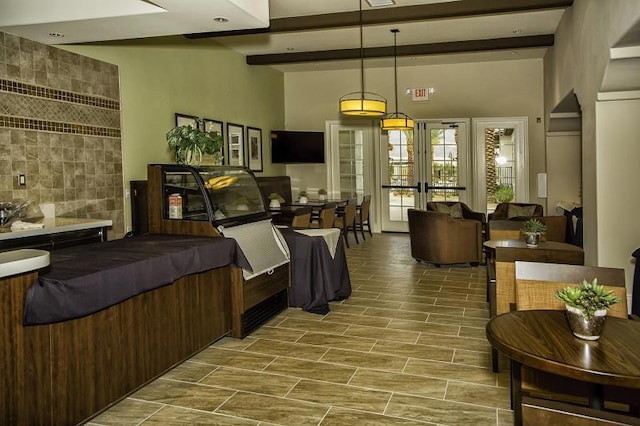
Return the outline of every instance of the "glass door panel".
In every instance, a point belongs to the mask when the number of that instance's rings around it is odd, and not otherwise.
[[[414,132],[398,131],[389,131],[385,142],[383,134],[381,157],[381,175],[383,193],[382,198],[383,222],[383,231],[408,232],[407,213],[408,208],[426,208],[426,201],[466,201],[466,189],[467,167],[466,156],[468,140],[466,122],[447,123],[423,121],[418,123]]]
[[[383,149],[386,166],[382,170],[382,180],[387,183],[382,186],[383,214],[383,230],[407,232],[407,210],[416,206],[417,185],[415,179],[414,132],[400,131],[388,131],[386,143],[382,140],[387,149]]]
[[[434,187],[428,194],[429,201],[459,201],[459,194],[457,189],[445,189],[448,187],[459,187],[458,144],[458,127],[442,129],[443,128],[430,129],[429,136],[431,151],[430,173],[429,184]]]

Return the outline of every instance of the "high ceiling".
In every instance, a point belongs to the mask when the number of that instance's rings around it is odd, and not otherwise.
[[[390,29],[398,28],[398,66],[542,57],[547,46],[553,44],[553,35],[565,9],[572,4],[572,0],[397,0],[392,6],[371,7],[365,0],[108,0],[3,0],[0,4],[0,30],[48,44],[79,43],[176,35],[184,35],[190,39],[212,39],[245,55],[249,64],[271,65],[283,71],[294,71],[357,68],[360,64],[360,1],[362,6],[363,42],[367,67],[390,66],[393,38]],[[228,22],[220,22],[214,18],[226,18]]]

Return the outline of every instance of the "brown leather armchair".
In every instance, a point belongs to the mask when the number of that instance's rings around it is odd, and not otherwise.
[[[440,201],[436,202],[432,201],[433,202],[427,202],[427,211],[440,211],[438,206],[445,206],[449,208],[456,204],[460,204],[463,218],[477,220],[483,223],[487,222],[485,214],[480,212],[476,212],[472,210],[465,203],[454,201],[447,201],[449,202]]]
[[[417,260],[432,263],[438,266],[442,264],[470,263],[474,267],[482,261],[482,230],[483,224],[480,220],[468,219],[455,219],[446,213],[413,209],[408,209],[409,232],[411,243],[411,255]]]
[[[490,220],[488,223],[489,234],[488,239],[492,240],[511,239],[523,239],[521,228],[524,220],[529,219],[526,217],[520,217],[509,220]],[[566,216],[542,216],[535,218],[545,224],[547,228],[541,237],[541,241],[549,241],[566,242]]]
[[[543,206],[538,204],[526,203],[498,203],[494,212],[489,214],[489,220],[505,220],[520,217],[539,217],[543,216]],[[523,209],[532,208],[530,214],[523,214]]]

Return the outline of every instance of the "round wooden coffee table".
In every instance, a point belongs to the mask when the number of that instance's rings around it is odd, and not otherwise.
[[[587,341],[575,337],[569,328],[565,311],[530,310],[532,311],[515,311],[496,316],[486,325],[486,336],[492,346],[512,360],[512,400],[516,422],[521,421],[521,409],[522,395],[520,385],[520,369],[522,365],[537,370],[582,381],[589,384],[589,407],[599,410],[603,410],[603,386],[608,385],[634,389],[640,389],[640,321],[611,317],[606,318],[605,328],[599,340],[595,341]]]

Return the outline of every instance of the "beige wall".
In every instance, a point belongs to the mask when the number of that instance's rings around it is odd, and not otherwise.
[[[598,219],[597,230],[597,256],[599,265],[626,269],[626,280],[629,291],[632,283],[634,266],[631,253],[640,246],[640,224],[638,219],[640,208],[640,190],[637,186],[640,149],[639,137],[640,133],[640,99],[635,100],[600,102],[596,103],[596,140],[597,166],[596,172],[597,192],[597,215]]]
[[[174,161],[166,142],[165,135],[174,125],[174,113],[178,112],[221,121],[228,122],[245,125],[262,129],[264,169],[264,174],[275,175],[284,173],[284,166],[271,166],[269,135],[270,130],[284,127],[284,92],[283,73],[268,67],[247,66],[244,57],[210,40],[188,40],[183,37],[170,37],[146,40],[60,47],[118,65],[120,71],[124,184],[127,189],[130,180],[145,180],[147,163],[165,163]],[[126,199],[126,221],[130,224],[130,202]]]
[[[535,121],[539,117],[543,118],[543,65],[541,59],[525,59],[521,60],[408,67],[398,68],[398,84],[399,90],[398,109],[416,119],[449,118],[501,117],[527,116],[529,120],[529,135],[530,199],[535,202],[545,203],[536,197],[536,173],[545,171],[545,156],[544,125]],[[314,130],[325,131],[325,120],[339,120],[338,100],[341,96],[359,89],[359,69],[333,71],[285,73],[285,116],[288,130]],[[388,112],[395,110],[394,101],[393,68],[367,69],[365,63],[365,89],[380,94],[388,99]],[[302,167],[288,165],[287,170],[293,181],[309,188],[325,187],[326,175],[322,166]],[[436,91],[428,102],[412,102],[410,97],[403,95],[403,88],[435,87]]]
[[[582,108],[582,182],[583,190],[585,255],[587,264],[626,268],[628,284],[632,281],[633,271],[630,254],[640,244],[639,225],[632,226],[620,219],[624,212],[631,214],[640,210],[640,195],[631,189],[637,178],[637,109],[636,101],[604,103],[600,104],[596,101],[609,60],[609,50],[640,18],[640,2],[633,0],[604,1],[600,0],[576,0],[572,8],[567,9],[556,32],[554,47],[549,49],[545,57],[545,117],[573,89]],[[611,112],[616,111],[626,115],[627,110],[636,114],[624,122]],[[605,130],[609,130],[622,137],[612,141],[612,134],[607,134]],[[607,156],[604,152],[615,147],[619,148]],[[612,185],[602,185],[605,181]]]
[[[547,170],[547,213],[553,215],[563,214],[557,207],[558,203],[563,202],[571,202],[579,204],[581,197],[581,137],[579,133],[569,134],[558,133],[547,135],[547,146],[546,150],[547,154],[546,166]]]

